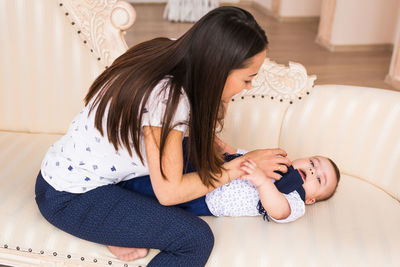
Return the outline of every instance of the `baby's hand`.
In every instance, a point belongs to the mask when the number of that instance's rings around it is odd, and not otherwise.
[[[241,176],[241,179],[248,180],[252,183],[257,187],[258,187],[262,184],[268,179],[265,174],[261,169],[257,167],[256,163],[252,160],[248,158],[246,160],[242,162],[241,166],[241,170],[245,172],[246,174]]]

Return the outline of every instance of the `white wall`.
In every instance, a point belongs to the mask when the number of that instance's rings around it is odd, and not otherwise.
[[[356,45],[383,44],[394,43],[397,20],[397,15],[399,17],[400,1],[396,0],[337,0],[336,5],[336,11],[334,17],[331,39],[330,43],[333,45]]]
[[[275,0],[278,2],[279,10],[272,10],[273,6],[273,0],[251,0],[255,3],[270,11],[274,12],[274,16],[281,17],[315,17],[320,15],[321,6],[322,0]]]
[[[271,10],[272,4],[272,0],[253,0],[253,2],[254,2],[267,9],[267,10]]]
[[[166,0],[127,0],[128,2],[135,3],[165,3],[168,1]]]
[[[280,7],[280,16],[283,17],[316,17],[320,15],[321,6],[322,0],[281,0]],[[260,1],[262,0],[257,0]]]
[[[168,1],[166,0],[127,0],[128,2],[135,3],[165,3]],[[234,3],[238,3],[241,1],[239,0],[221,0],[223,1],[219,1],[222,2]],[[261,2],[266,1],[264,0],[255,0]],[[272,1],[270,0],[265,0],[268,1]]]

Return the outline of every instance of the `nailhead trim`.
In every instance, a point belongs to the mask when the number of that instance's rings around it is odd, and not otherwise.
[[[74,27],[75,23],[74,20],[73,22],[72,20],[71,25],[73,25]],[[69,16],[69,13],[67,12],[66,11],[65,16]],[[62,7],[63,5],[63,3],[59,3],[59,6]],[[87,44],[87,40],[84,40],[83,43],[86,44]],[[101,58],[99,57],[96,59],[99,61],[101,61]],[[78,30],[77,33],[80,34],[81,32],[81,30]],[[94,52],[93,49],[89,50],[93,53]],[[109,67],[107,66],[104,68],[106,69]]]
[[[282,98],[279,99],[280,102],[283,102],[286,101]],[[293,104],[294,102],[295,101],[291,100],[290,99],[289,104]],[[257,97],[256,95],[252,95],[252,98],[256,98]],[[242,96],[239,98],[244,99],[245,99],[245,96]],[[273,100],[274,98],[274,96],[271,96],[270,99]],[[232,98],[231,101],[234,102],[235,100],[235,98]],[[263,95],[261,95],[261,98],[265,98],[265,96]],[[299,100],[303,99],[301,98],[303,97],[298,97]],[[311,94],[309,93],[311,92],[307,92],[307,95]],[[106,68],[108,68],[107,65]]]
[[[111,265],[112,265],[112,261],[108,261],[108,264]]]
[[[93,259],[93,262],[97,263],[97,259]]]
[[[74,20],[72,23],[71,21],[71,25],[73,25],[74,27],[75,23]],[[59,6],[62,7],[63,5],[63,3],[59,3]],[[66,11],[65,16],[67,16],[70,14],[67,12]],[[84,40],[83,43],[86,44],[87,44],[87,40]],[[81,32],[81,30],[78,30],[77,33],[80,34]],[[99,57],[96,59],[99,61],[102,59]],[[93,53],[93,49],[89,50]],[[106,66],[106,70],[108,67],[109,66]]]
[[[32,249],[30,248],[29,247],[28,252],[32,252]]]
[[[40,254],[44,254],[44,251],[42,250],[41,249]]]
[[[19,252],[20,248],[18,245],[16,248]]]
[[[81,257],[81,261],[84,261],[86,259],[83,257]]]
[[[5,243],[4,248],[6,248],[7,250],[8,246],[7,243],[6,245]]]
[[[69,260],[71,257],[71,255],[68,254],[67,257]]]
[[[53,252],[53,256],[57,256],[57,253],[55,252]]]

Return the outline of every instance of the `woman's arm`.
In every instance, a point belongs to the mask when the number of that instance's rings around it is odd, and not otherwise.
[[[168,179],[163,179],[160,169],[159,151],[161,135],[161,127],[156,127],[144,126],[144,137],[146,152],[146,157],[150,175],[151,182],[156,196],[159,202],[163,205],[173,205],[186,202],[202,196],[215,189],[210,186],[205,186],[201,181],[198,173],[190,173],[183,175],[182,131],[172,130],[169,134],[167,138],[162,159],[162,164],[164,173]],[[244,159],[240,157],[223,165],[228,170],[223,172],[215,186],[218,187],[228,182],[235,177],[238,177],[245,173],[240,168],[240,164]]]
[[[242,163],[242,170],[246,172],[246,175],[242,175],[242,179],[250,180],[256,187],[258,191],[261,203],[263,207],[267,212],[269,216],[273,217],[274,219],[281,220],[286,218],[290,215],[291,211],[289,203],[285,196],[277,189],[272,180],[267,177],[261,169],[257,167],[256,163],[250,159],[248,159]]]

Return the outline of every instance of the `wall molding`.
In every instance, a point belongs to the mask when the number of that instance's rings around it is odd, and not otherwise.
[[[400,90],[400,33],[398,32],[395,45],[395,48],[392,54],[391,66],[390,67],[389,73],[386,77],[385,82],[397,89]],[[398,19],[398,30],[400,30],[400,16]]]
[[[332,52],[370,52],[389,51],[393,51],[393,44],[372,44],[350,45],[334,45],[324,39],[323,39],[318,36],[316,39],[316,43],[325,48],[329,51]]]
[[[317,43],[331,51],[332,51],[331,42],[332,32],[334,19],[336,8],[336,0],[323,0],[322,3],[321,9],[320,20],[317,37],[316,40]]]
[[[276,18],[279,22],[287,23],[308,22],[318,22],[320,21],[320,17],[318,16],[314,16],[310,17],[306,16],[300,16],[290,17],[280,16]]]
[[[385,78],[385,83],[386,83],[393,87],[398,91],[400,91],[400,76],[397,80],[394,76],[393,78],[389,73]]]

